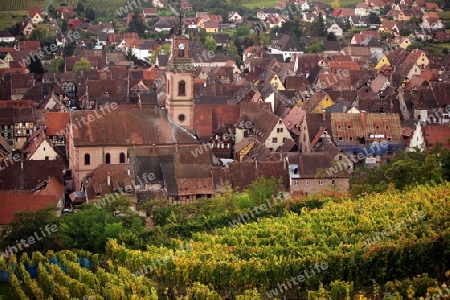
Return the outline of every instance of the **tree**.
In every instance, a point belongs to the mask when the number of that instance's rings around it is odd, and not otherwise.
[[[75,51],[76,46],[74,42],[73,42],[66,44],[66,45],[63,50],[63,53],[64,57],[68,57],[73,56],[73,55]]]
[[[250,184],[245,191],[249,196],[256,206],[257,205],[263,203],[267,200],[272,199],[276,194],[279,190],[281,179],[269,178],[260,177],[255,181]]]
[[[311,36],[326,36],[325,24],[324,23],[323,17],[321,13],[318,14],[320,15],[316,18],[318,19],[314,21],[313,22],[311,30]]]
[[[381,13],[383,16],[387,14],[388,12],[392,10],[392,6],[389,4],[385,4],[387,5],[383,6],[383,9],[382,7]]]
[[[55,59],[47,66],[47,72],[56,73],[60,72],[64,72],[64,58],[59,57]]]
[[[337,41],[337,38],[335,34],[333,33],[335,32],[329,32],[327,36],[327,41]]]
[[[90,7],[89,7],[85,9],[85,14],[86,18],[92,21],[95,20],[96,16],[96,13],[94,9]]]
[[[323,42],[315,41],[314,40],[311,44],[305,47],[305,52],[308,53],[321,53],[325,50],[325,46]]]
[[[268,46],[270,42],[270,37],[268,33],[264,32],[260,32],[258,35],[254,36],[255,42],[255,44],[260,45],[258,46],[264,47],[264,48]]]
[[[89,61],[84,58],[81,58],[81,60],[75,63],[73,67],[73,72],[75,72],[81,70],[91,70],[92,68],[92,67]]]
[[[147,28],[144,22],[138,12],[135,12],[130,22],[129,21],[128,30],[130,32],[135,32],[140,36],[138,37],[143,37],[145,36],[145,32]]]
[[[57,11],[54,5],[52,4],[50,4],[48,8],[48,12],[51,17],[55,19],[57,18]]]
[[[339,0],[333,0],[335,1],[331,2],[331,8],[337,8],[341,7]]]
[[[226,49],[226,53],[231,56],[235,59],[237,63],[242,59],[239,55],[238,49],[234,43],[230,43]]]
[[[50,30],[46,28],[42,28],[38,27],[31,32],[30,36],[30,40],[36,41],[40,41],[41,47],[47,47],[47,49],[51,45],[56,43],[56,36],[55,32],[51,31]]]
[[[409,36],[411,33],[410,29],[406,28],[402,28],[401,30],[400,28],[400,35],[403,36]]]
[[[42,65],[41,61],[37,56],[33,56],[30,61],[29,65],[28,66],[29,71],[34,74],[41,74],[45,73],[45,71]]]
[[[83,13],[85,9],[84,5],[80,2],[79,1],[76,7],[76,11],[79,13]]]
[[[370,24],[381,24],[380,17],[375,12],[371,12],[369,15],[369,20]]]
[[[128,48],[127,52],[126,53],[126,59],[129,61],[134,61],[138,58],[136,56],[131,48]]]
[[[62,32],[65,33],[68,29],[68,24],[66,20],[64,18],[61,22],[61,26],[60,27]]]
[[[85,204],[81,210],[76,213],[66,215],[61,218],[61,223],[58,235],[64,244],[65,248],[86,250],[97,253],[103,252],[108,238],[117,238],[122,234],[129,232],[139,233],[143,231],[144,227],[144,220],[130,210],[131,202],[123,196],[115,197],[115,201],[107,201],[111,198],[95,200],[96,203],[100,202],[107,204],[98,208],[93,203]],[[107,196],[112,198],[112,195]]]
[[[36,232],[42,239],[41,229],[47,235],[45,228],[55,224],[57,227],[59,224],[59,220],[56,216],[56,212],[55,207],[48,206],[35,212],[25,211],[17,212],[15,215],[13,220],[9,226],[9,230],[2,231],[1,233],[8,232],[0,238],[0,249],[4,249],[10,246],[16,246],[21,239],[27,240],[31,237],[35,237]],[[38,251],[45,252],[50,249],[59,249],[56,242],[56,233],[53,234],[46,237],[44,242],[36,242],[23,250],[25,252]]]
[[[215,39],[211,36],[207,36],[205,40],[205,41],[204,45],[205,49],[214,51],[215,49],[216,51],[216,47],[217,45]]]

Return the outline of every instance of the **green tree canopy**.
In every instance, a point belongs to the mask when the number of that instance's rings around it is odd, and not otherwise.
[[[75,72],[81,70],[91,70],[92,68],[92,67],[89,61],[84,58],[81,58],[80,61],[76,62],[73,67],[73,72]]]
[[[5,235],[0,237],[0,249],[4,249],[9,246],[14,246],[22,239],[28,240],[29,237],[35,237],[36,232],[41,239],[43,237],[41,230],[43,229],[46,236],[44,241],[38,242],[36,237],[36,242],[23,250],[24,252],[39,251],[44,252],[50,249],[60,249],[57,245],[56,233],[51,232],[51,235],[47,236],[45,228],[54,224],[59,227],[59,220],[56,215],[56,208],[50,206],[34,212],[30,211],[21,211],[16,213],[12,222],[9,226],[10,230],[1,232]]]
[[[217,44],[216,43],[215,39],[211,36],[207,36],[205,40],[204,47],[206,48],[204,49],[211,50],[215,51],[216,49]]]
[[[32,56],[30,63],[28,66],[29,71],[34,74],[41,74],[45,73],[45,71],[42,65],[42,64],[41,60],[37,57],[36,56]]]
[[[60,57],[58,57],[52,61],[47,67],[47,72],[55,73],[60,72],[64,72],[64,67],[65,61],[64,63],[64,58]]]
[[[122,195],[114,195],[108,195],[109,198],[95,200],[95,202],[83,205],[83,208],[75,213],[64,215],[61,220],[60,230],[58,231],[58,235],[66,248],[75,249],[82,249],[97,253],[103,252],[108,238],[117,238],[121,234],[129,232],[140,233],[144,228],[144,223],[141,217],[137,216],[137,214],[131,211],[130,207],[132,203]],[[94,206],[97,202],[98,207]]]

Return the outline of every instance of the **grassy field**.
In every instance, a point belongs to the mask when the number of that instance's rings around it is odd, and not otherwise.
[[[254,8],[258,8],[275,7],[279,1],[277,0],[243,0],[242,3],[245,7],[252,9]]]
[[[22,21],[26,19],[28,15],[28,11],[24,10],[13,10],[11,11],[0,11],[0,30],[6,30],[8,29],[15,24]]]
[[[440,18],[444,21],[450,21],[450,11],[445,11],[443,12],[439,12],[438,14]]]

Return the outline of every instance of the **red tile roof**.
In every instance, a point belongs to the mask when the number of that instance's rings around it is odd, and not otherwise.
[[[42,11],[40,7],[33,7],[28,10],[29,14],[29,16],[30,18],[36,16],[34,15],[38,14],[42,17],[44,17],[44,13],[43,15]]]
[[[0,192],[0,224],[10,224],[13,220],[15,213],[22,211],[36,211],[51,205],[56,208],[57,202],[53,196],[47,195],[39,195],[16,193],[12,193]]]
[[[433,125],[429,126],[423,126],[422,129],[425,140],[425,144],[427,148],[430,147],[435,147],[439,144],[443,147],[447,149],[450,149],[450,127],[445,125]]]
[[[40,41],[19,41],[18,44],[18,50],[23,51],[38,51],[40,48]]]

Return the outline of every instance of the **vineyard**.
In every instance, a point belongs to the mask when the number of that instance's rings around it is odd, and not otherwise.
[[[85,7],[89,7],[94,9],[98,13],[114,13],[120,8],[127,4],[127,0],[87,0],[85,1],[81,1]],[[53,5],[57,6],[63,4],[67,4],[67,5],[76,7],[80,0],[55,0]],[[146,2],[143,0],[140,1],[143,5]],[[134,11],[134,8],[130,9],[130,13]],[[130,3],[134,1],[129,1]],[[138,3],[138,1],[135,2]]]
[[[46,0],[0,0],[0,10],[20,10],[27,9],[35,7],[39,7],[44,8],[45,4],[46,4]]]
[[[326,268],[287,290],[285,294],[301,298],[328,299],[324,295],[365,294],[361,290],[370,287],[368,293],[372,295],[386,293],[394,299],[415,298],[435,293],[440,285],[436,279],[442,282],[446,280],[445,273],[449,270],[450,228],[450,184],[446,183],[435,187],[420,186],[403,193],[392,191],[366,196],[358,200],[342,199],[338,202],[330,200],[320,209],[303,209],[300,214],[288,212],[282,217],[261,218],[254,222],[232,228],[226,227],[216,230],[215,234],[195,233],[189,241],[173,239],[169,246],[147,246],[147,250],[133,250],[113,239],[108,242],[105,255],[68,251],[50,252],[45,255],[35,251],[31,258],[24,254],[18,263],[13,255],[6,261],[0,261],[0,270],[8,270],[10,286],[21,299],[61,299],[62,295],[70,295],[74,298],[83,299],[158,299],[158,295],[176,299],[181,295],[190,295],[190,299],[220,299],[219,295],[239,299],[267,299],[266,293],[318,264],[327,264]],[[188,241],[189,247],[182,246]],[[378,285],[383,284],[382,291]]]

